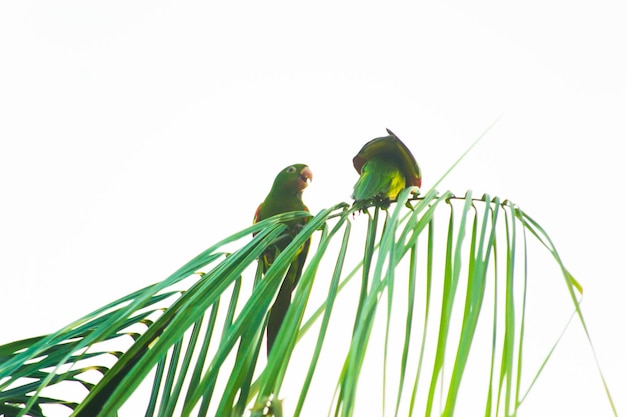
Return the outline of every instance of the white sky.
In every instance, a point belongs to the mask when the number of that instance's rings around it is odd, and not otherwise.
[[[386,2],[318,2],[305,5],[288,2],[232,2],[227,5],[197,1],[21,2],[0,2],[0,289],[1,343],[51,331],[113,299],[162,278],[215,241],[247,225],[279,169],[294,162],[308,163],[316,178],[304,196],[312,212],[349,198],[356,175],[350,161],[364,142],[391,129],[408,144],[421,165],[426,189],[497,116],[505,114],[486,139],[440,188],[462,194],[468,189],[512,199],[542,224],[551,235],[567,265],[585,288],[584,313],[618,411],[626,412],[626,341],[624,326],[624,222],[619,220],[626,202],[621,185],[626,128],[626,14],[617,1],[564,2],[527,1],[514,6],[500,2],[421,4]],[[575,323],[521,416],[551,415],[550,409],[569,416],[611,415],[587,343]]]

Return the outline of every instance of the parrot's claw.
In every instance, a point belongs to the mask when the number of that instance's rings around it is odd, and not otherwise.
[[[377,196],[373,198],[373,204],[377,207],[386,210],[389,208],[392,201],[389,197],[385,197]]]

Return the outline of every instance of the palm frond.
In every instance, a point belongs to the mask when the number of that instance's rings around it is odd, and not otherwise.
[[[140,384],[151,386],[149,399],[143,405],[145,416],[283,415],[282,393],[288,392],[287,415],[359,416],[372,388],[378,393],[381,415],[453,416],[467,386],[476,387],[483,397],[475,407],[486,416],[515,415],[544,367],[530,371],[524,365],[525,318],[527,311],[527,245],[537,243],[547,249],[559,267],[580,323],[586,328],[578,298],[583,289],[568,272],[545,231],[515,204],[485,195],[475,199],[470,191],[462,198],[432,190],[416,199],[407,188],[389,209],[342,203],[317,213],[262,276],[256,259],[285,229],[284,222],[311,214],[303,212],[286,213],[264,220],[215,244],[165,279],[103,307],[52,334],[0,346],[0,414],[43,416],[49,407],[66,407],[73,416],[116,415],[124,403],[132,402]],[[294,254],[310,236],[315,243],[272,351],[266,360],[263,343],[268,311]],[[56,398],[59,388],[73,384],[84,388],[75,399]]]

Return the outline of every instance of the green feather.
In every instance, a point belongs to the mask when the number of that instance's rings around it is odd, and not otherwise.
[[[406,185],[405,177],[395,163],[393,163],[382,158],[376,158],[366,161],[362,168],[360,177],[354,187],[352,198],[358,201],[379,198],[395,200],[398,194]]]

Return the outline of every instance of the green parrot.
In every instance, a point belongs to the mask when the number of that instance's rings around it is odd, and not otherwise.
[[[360,176],[354,187],[352,197],[356,202],[370,200],[376,201],[387,207],[391,201],[395,201],[400,191],[406,187],[411,186],[421,187],[421,172],[415,159],[407,147],[397,136],[387,128],[388,136],[376,138],[366,143],[353,159],[353,164]]]
[[[255,223],[281,213],[296,211],[309,211],[307,207],[302,200],[302,193],[314,176],[309,167],[303,164],[294,164],[282,170],[277,176],[269,193],[263,202],[258,206],[254,218]],[[305,243],[291,263],[277,297],[270,311],[267,329],[267,351],[268,357],[291,301],[291,295],[301,275],[304,263],[308,253],[310,242],[310,238]],[[264,274],[270,266],[274,260],[286,247],[307,222],[309,218],[301,218],[287,222],[286,234],[277,239],[262,255],[261,260]]]

